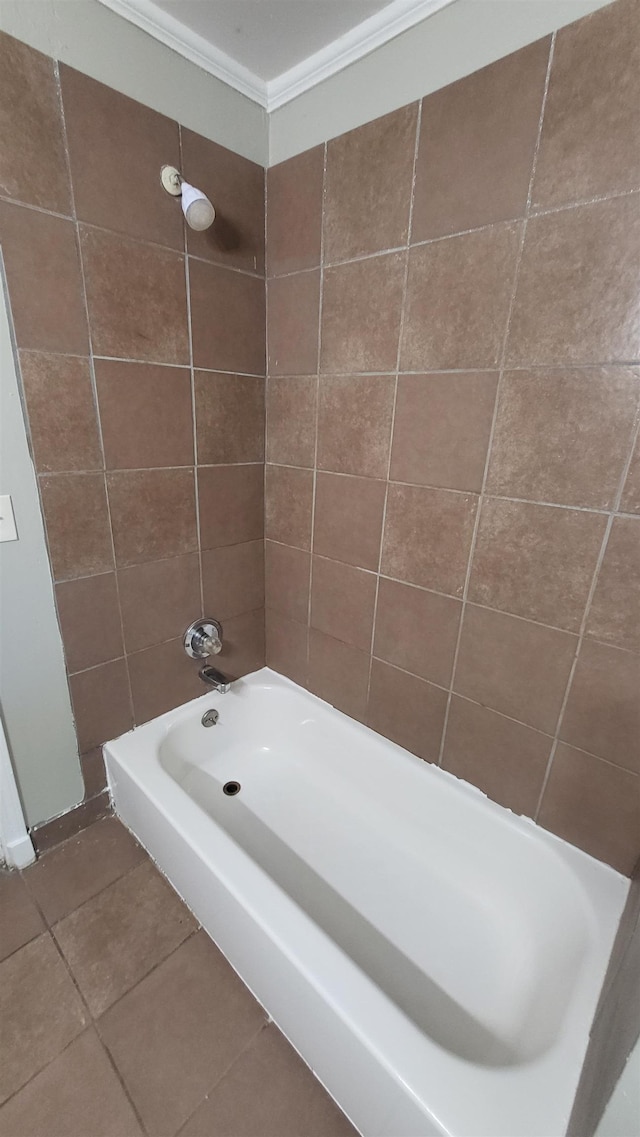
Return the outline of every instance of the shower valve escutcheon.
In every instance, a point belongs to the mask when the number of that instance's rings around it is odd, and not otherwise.
[[[194,622],[187,629],[184,636],[184,645],[185,651],[190,657],[198,659],[205,659],[220,652],[222,648],[223,629],[221,624],[216,620],[205,617]]]

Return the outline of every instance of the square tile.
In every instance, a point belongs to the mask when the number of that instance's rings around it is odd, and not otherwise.
[[[338,562],[315,556],[313,562],[311,601],[311,626],[335,638],[359,648],[367,653],[371,651],[374,611],[377,586],[376,574]]]
[[[36,900],[49,924],[54,924],[146,859],[147,854],[122,824],[113,816],[97,822],[49,852],[26,870],[24,876],[30,892]]]
[[[574,635],[525,620],[468,604],[465,611],[454,685],[457,692],[490,708],[550,734],[554,735],[578,641]]]
[[[401,351],[401,369],[411,371],[455,369],[493,368],[500,362],[506,332],[520,238],[520,224],[496,225],[479,231],[440,240],[410,249],[409,270]]]
[[[265,664],[265,621],[263,609],[258,609],[225,620],[223,646],[221,654],[216,657],[216,666],[232,681],[262,668]]]
[[[189,258],[193,354],[195,367],[238,373],[263,375],[265,370],[265,282],[257,277],[216,265]]]
[[[88,359],[84,358],[23,351],[20,355],[20,367],[27,406],[31,439],[36,469],[40,473],[95,470],[102,469],[103,462]]]
[[[96,360],[95,368],[106,469],[134,469],[160,467],[188,466],[194,464],[193,421],[190,373],[188,369],[112,360]]]
[[[264,573],[264,543],[261,539],[204,551],[202,555],[203,588],[205,612],[215,613],[216,618],[224,619],[263,607],[265,590]]]
[[[458,600],[381,577],[379,582],[374,647],[374,655],[385,661],[439,685],[449,687],[462,605]]]
[[[488,606],[571,631],[579,630],[606,526],[606,517],[601,514],[488,498],[483,502],[469,588],[469,599]]]
[[[284,615],[306,625],[308,615],[310,579],[310,554],[305,551],[268,541],[265,544],[265,589],[267,606],[273,611]]]
[[[387,478],[396,382],[394,376],[354,376],[350,377],[323,377],[319,385],[317,467],[321,469],[342,473],[381,478]]]
[[[41,476],[40,490],[47,533],[49,552],[54,579],[59,580],[107,572],[113,568],[113,554],[104,476],[97,474],[64,474]]]
[[[640,519],[616,517],[613,521],[590,610],[586,630],[587,636],[640,653]]]
[[[268,607],[265,613],[266,637],[266,662],[269,667],[304,687],[307,683],[308,662],[308,625],[290,619],[279,612],[271,611]]]
[[[163,1137],[170,1137],[182,1125],[264,1024],[265,1014],[203,930],[185,943],[113,1007],[100,1021],[100,1033],[110,1052],[148,1131]]]
[[[497,374],[488,372],[461,374],[401,375],[398,381],[390,475],[396,481],[454,489],[481,491],[495,403]]]
[[[182,214],[178,204],[162,189],[158,175],[163,164],[180,167],[180,143],[177,123],[135,100],[61,63],[60,76],[76,211],[79,219],[104,228],[178,249],[183,249]],[[114,169],[126,170],[126,177],[113,178]]]
[[[640,434],[636,440],[629,467],[620,503],[620,507],[621,511],[631,513],[640,513]]]
[[[124,654],[117,586],[114,572],[59,583],[55,588],[57,609],[64,645],[67,668],[69,672],[76,672],[119,657]]]
[[[200,538],[202,550],[263,539],[264,531],[264,467],[260,464],[250,465],[235,465],[200,468],[198,472],[198,500],[200,519]]]
[[[261,462],[264,458],[265,410],[265,382],[264,378],[195,371],[195,399],[198,464],[215,464]]]
[[[320,367],[322,372],[342,374],[373,371],[379,372],[392,371],[396,369],[405,277],[406,252],[373,257],[327,269],[324,273]]]
[[[203,685],[198,674],[200,663],[187,656],[184,650],[183,636],[129,655],[128,660],[135,724],[139,725],[181,705],[204,693]]]
[[[533,204],[539,207],[547,207],[636,188],[640,182],[640,134],[634,109],[640,102],[640,64],[638,14],[634,0],[621,0],[561,29],[556,38],[533,193]]]
[[[631,875],[640,851],[640,797],[637,776],[611,766],[592,756],[560,743],[555,754],[538,819],[540,825],[625,874]]]
[[[324,163],[324,145],[313,148],[267,170],[267,271],[270,276],[316,267],[320,262]]]
[[[640,373],[630,368],[591,368],[582,370],[528,370],[505,372],[502,382],[487,482],[487,491],[497,495],[585,507],[608,508],[614,501],[626,457],[638,400]]]
[[[387,487],[385,482],[369,479],[318,472],[316,482],[313,551],[317,554],[360,567],[373,570],[378,570],[384,508]]]
[[[330,140],[327,145],[326,188],[324,222],[324,255],[326,264],[397,247],[407,244],[418,112],[418,103],[412,103]]]
[[[193,469],[163,469],[114,471],[106,475],[116,560],[118,568],[188,553],[197,548],[195,490]]]
[[[133,726],[126,662],[122,658],[79,673],[70,677],[70,688],[80,752],[85,753],[94,747],[120,736]]]
[[[99,1016],[180,945],[198,926],[186,907],[149,860],[146,860],[55,925],[54,934],[93,1016]]]
[[[423,100],[412,231],[412,241],[419,241],[524,216],[540,118],[551,40],[546,37],[430,94]]]
[[[282,377],[270,376],[267,383],[266,408],[266,444],[267,462],[304,467],[313,467],[315,462],[316,428],[316,400],[318,382],[316,377]]]
[[[4,108],[0,125],[0,190],[4,195],[35,206],[66,214],[71,212],[70,188],[65,154],[64,135],[54,60],[9,35],[0,32],[0,52],[3,58],[0,73],[0,105]]]
[[[87,355],[89,346],[80,264],[74,222],[0,201],[0,234],[17,346],[26,349]]]
[[[87,1026],[88,1016],[64,964],[49,934],[45,933],[16,951],[0,965],[0,1016],[3,1026],[0,1047],[0,1102],[4,1102],[44,1066],[59,1054]]]
[[[267,325],[268,369],[270,375],[306,375],[316,373],[318,365],[318,340],[320,285],[320,272],[315,270],[269,280],[267,284]]]
[[[2,911],[2,920],[0,924],[0,962],[45,931],[45,924],[27,889],[21,874],[17,871],[8,871],[3,869],[0,873],[0,907]]]
[[[451,492],[444,490],[393,484],[389,485],[382,552],[381,571],[385,575],[453,596],[461,596],[464,586],[478,501],[474,495]]]
[[[552,738],[483,707],[454,695],[451,703],[442,762],[442,768],[476,786],[492,800],[517,814],[533,817],[536,810],[552,745]]]
[[[439,753],[447,701],[447,692],[421,679],[398,670],[374,658],[372,665],[367,724],[373,729],[426,761],[437,762]]]
[[[119,569],[118,583],[125,641],[127,652],[135,652],[181,635],[192,621],[200,614],[201,605],[200,586],[200,566],[198,552]]]
[[[640,707],[638,701],[640,686],[640,658],[634,654],[585,639],[582,645],[572,683],[560,732],[561,738],[575,747],[585,750],[636,773],[640,773]]]
[[[327,635],[311,627],[309,636],[308,686],[312,692],[352,718],[364,721],[366,712],[370,659],[369,654]]]
[[[112,815],[112,805],[109,793],[103,792],[81,803],[66,813],[50,821],[39,824],[31,829],[30,834],[38,856],[55,848],[97,822]]]
[[[311,541],[311,534],[314,476],[312,471],[280,466],[267,465],[266,469],[265,534],[268,539],[309,550]]]
[[[597,202],[534,218],[528,221],[507,347],[507,364],[518,365],[593,364],[637,359],[640,352],[640,327],[637,320],[637,265],[640,254],[640,210],[637,196]]]
[[[80,232],[93,350],[98,355],[171,364],[189,364],[189,355],[184,255],[112,233],[80,225]]]

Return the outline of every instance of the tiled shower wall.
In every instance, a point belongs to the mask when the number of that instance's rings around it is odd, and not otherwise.
[[[194,662],[183,653],[180,634],[203,611],[224,621],[225,643],[219,666],[234,676],[263,665],[264,189],[263,169],[104,86],[2,34],[0,44],[0,232],[35,463],[38,475],[86,788],[85,822],[103,807],[104,774],[98,744],[204,691]],[[168,162],[210,195],[219,211],[215,231],[185,234],[180,206],[160,189],[159,170]]]
[[[636,0],[619,2],[433,95],[269,170],[267,186],[267,400],[266,547],[267,657],[269,664],[423,758],[477,785],[490,796],[629,874],[640,851],[639,747],[640,557],[640,464],[638,451],[640,176],[640,27]]]

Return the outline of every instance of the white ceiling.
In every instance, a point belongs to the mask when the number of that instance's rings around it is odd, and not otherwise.
[[[455,0],[100,0],[103,4],[268,109],[274,110]]]

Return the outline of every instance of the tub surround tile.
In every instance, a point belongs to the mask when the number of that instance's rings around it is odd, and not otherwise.
[[[638,436],[634,448],[624,487],[620,504],[621,511],[629,513],[640,513],[640,436]]]
[[[264,458],[265,382],[261,377],[216,374],[198,370],[195,374],[195,397],[196,433],[198,460],[199,464],[216,464],[262,462]]]
[[[265,347],[264,336],[265,314],[264,282],[257,277],[189,257],[189,270],[193,351],[195,367],[245,374],[264,374],[265,362]]]
[[[208,229],[201,232],[186,228],[189,253],[224,265],[229,265],[260,274],[264,274],[265,242],[264,201],[265,197],[265,172],[262,167],[240,155],[186,128],[181,128],[182,172],[188,182],[202,189],[214,204],[216,212],[215,223]]]
[[[558,31],[556,41],[533,191],[534,207],[548,207],[636,188],[640,182],[640,135],[637,116],[634,111],[640,101],[640,41],[637,6],[633,0],[622,0]]]
[[[265,553],[263,540],[256,540],[204,551],[202,555],[202,566],[204,605],[205,613],[214,613],[216,618],[225,619],[264,607],[265,581]]]
[[[365,651],[370,651],[372,635],[377,582],[375,574],[335,561],[315,556],[313,560],[311,599],[310,626]]]
[[[493,368],[499,363],[506,329],[515,273],[521,226],[512,222],[411,248],[409,255],[409,270],[401,351],[401,368],[408,371]]]
[[[627,875],[631,874],[640,853],[640,795],[637,775],[610,765],[570,746],[559,743],[543,798],[538,821],[545,828]]]
[[[308,614],[311,558],[308,552],[267,540],[265,544],[265,589],[267,606],[276,612],[302,623],[306,622]]]
[[[315,373],[317,369],[320,286],[320,272],[315,270],[269,280],[267,284],[268,334],[268,365],[269,375],[301,375]]]
[[[381,570],[385,575],[455,596],[462,596],[472,536],[477,503],[476,496],[449,492],[444,490],[391,484],[389,486],[382,553]]]
[[[180,167],[180,144],[177,124],[146,106],[66,65],[60,64],[60,77],[76,210],[81,221],[181,250],[183,246],[183,227],[181,209],[163,190],[159,180],[159,170],[164,163]],[[113,170],[126,170],[126,177],[113,178]]]
[[[392,480],[430,486],[480,492],[482,484],[493,417],[498,374],[490,373],[401,375],[398,380],[390,474]]]
[[[449,687],[462,607],[458,600],[381,577],[379,584],[373,654],[380,659],[439,685]]]
[[[372,665],[367,717],[367,724],[379,733],[427,761],[437,762],[438,758],[447,703],[447,692],[421,679],[398,670],[374,658]]]
[[[538,729],[554,734],[578,643],[575,635],[470,604],[465,611],[454,685],[457,692],[477,702]]]
[[[265,535],[269,539],[308,550],[311,542],[311,528],[313,497],[313,476],[312,471],[281,466],[266,465]]]
[[[103,462],[88,358],[64,356],[22,350],[20,354],[20,367],[28,412],[31,439],[36,469],[40,473],[97,470],[103,468]]]
[[[49,934],[44,933],[18,950],[0,965],[0,1015],[3,1025],[0,1047],[0,1102],[4,1102],[73,1040],[87,1025],[88,1017],[71,978]]]
[[[4,870],[0,871],[0,906],[3,914],[0,926],[0,962],[11,955],[46,930],[45,925],[41,915],[33,901],[20,873]]]
[[[423,100],[412,231],[412,242],[420,241],[466,230],[524,215],[538,131],[551,40],[548,36],[428,96]]]
[[[71,213],[71,196],[65,155],[64,136],[60,103],[53,60],[5,33],[0,33],[0,104],[3,110],[0,120],[0,193],[29,204],[64,214]]]
[[[80,235],[93,349],[97,355],[174,364],[189,364],[189,356],[184,264],[184,257],[178,253],[81,224]]]
[[[315,267],[320,264],[324,159],[324,145],[316,147],[268,169],[266,173],[267,191],[266,223],[267,275],[272,276]]]
[[[492,800],[518,814],[532,816],[536,810],[552,745],[552,738],[502,716],[487,708],[454,695],[451,704],[442,763],[444,769],[476,786]]]
[[[61,816],[52,820],[38,825],[30,830],[30,835],[32,839],[38,856],[55,848],[65,841],[73,837],[95,823],[111,815],[112,811],[112,805],[109,793],[104,792],[88,800],[84,800],[77,806]]]
[[[387,485],[382,481],[318,472],[316,480],[314,527],[314,553],[366,569],[377,570],[379,561],[383,516]]]
[[[382,478],[387,476],[396,384],[394,376],[349,376],[343,377],[323,377],[319,385],[317,468],[340,473]]]
[[[130,654],[128,660],[135,724],[140,725],[206,692],[198,674],[198,668],[202,665],[185,654],[182,634],[179,638]],[[200,614],[196,612],[180,631],[183,633],[190,622]]]
[[[264,532],[264,475],[262,464],[250,465],[246,464],[198,468],[198,497],[200,521],[200,540],[202,550],[262,539]]]
[[[184,943],[100,1019],[100,1033],[114,1060],[147,1130],[159,1134],[175,1134],[207,1094],[265,1023],[264,1013],[226,961],[204,932],[200,931]]]
[[[640,391],[640,370],[633,368],[613,368],[565,369],[510,371],[503,375],[487,483],[488,492],[497,495],[583,507],[610,508],[613,504],[626,458]]]
[[[572,683],[560,732],[561,738],[575,747],[586,750],[617,765],[640,774],[640,707],[638,701],[638,691],[640,687],[640,657],[629,652],[585,639],[582,645]]]
[[[587,636],[640,653],[640,519],[616,517],[613,521],[590,610],[586,630]]]
[[[113,471],[106,475],[116,560],[118,568],[187,553],[197,548],[194,477],[192,469],[154,469],[142,470]]]
[[[216,658],[216,664],[231,681],[236,680],[265,666],[265,623],[264,610],[260,608],[225,620],[224,627],[224,636],[222,652]],[[199,694],[203,694],[201,682]]]
[[[316,397],[318,382],[316,377],[280,377],[272,376],[268,378],[266,400],[266,449],[267,461],[271,463],[304,467],[314,466],[316,438]]]
[[[200,614],[200,569],[198,553],[190,553],[185,555],[124,568],[118,571],[118,584],[126,651],[135,652],[181,635],[189,624]]]
[[[326,180],[324,219],[324,255],[326,263],[337,262],[407,244],[418,111],[418,103],[413,103],[330,140],[327,145]]]
[[[0,236],[10,295],[10,301],[17,346],[26,349],[87,355],[89,345],[82,287],[82,279],[74,224],[68,220],[0,201]]]
[[[533,218],[528,222],[507,347],[507,364],[541,365],[573,365],[635,360],[640,354],[640,325],[637,319],[637,265],[640,253],[640,210],[637,194],[593,203]]]
[[[70,676],[69,682],[80,752],[84,753],[108,740],[115,738],[129,730],[133,725],[126,663],[124,659],[119,659]]]
[[[107,789],[107,782],[105,766],[102,753],[102,748],[98,745],[80,756],[80,763],[85,791],[83,801],[88,802],[92,799],[104,794]]]
[[[320,368],[323,373],[343,374],[372,371],[393,371],[396,367],[405,274],[406,253],[402,252],[373,257],[327,269],[324,273]]]
[[[308,663],[308,626],[306,622],[306,612],[304,624],[291,619],[278,611],[274,611],[267,607],[265,614],[266,642],[266,665],[304,687],[307,687]]]
[[[314,628],[309,628],[308,686],[311,691],[354,719],[364,721],[366,713],[369,670],[369,655],[353,646],[340,641]]]
[[[193,465],[194,456],[191,390],[191,381],[188,369],[112,360],[96,360],[95,369],[106,469],[134,469]]]
[[[55,588],[57,608],[62,633],[68,672],[76,672],[122,656],[124,651],[115,573],[104,573],[99,575],[61,582]]]
[[[579,630],[606,526],[606,517],[600,514],[487,498],[482,507],[469,589],[469,598],[485,605],[571,631]]]
[[[53,576],[57,581],[111,571],[113,567],[113,555],[104,477],[99,473],[49,475],[40,477],[40,490]]]

